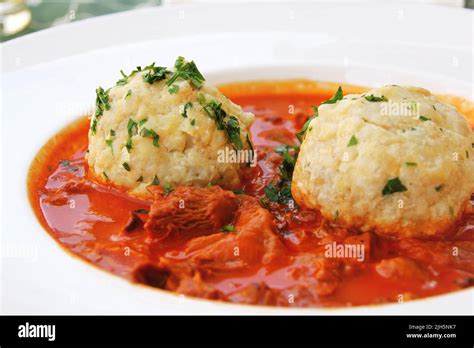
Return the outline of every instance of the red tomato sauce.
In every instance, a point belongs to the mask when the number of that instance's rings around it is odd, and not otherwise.
[[[257,263],[243,270],[212,274],[198,280],[220,295],[208,295],[210,291],[192,291],[188,295],[241,303],[289,306],[351,306],[403,301],[445,293],[473,286],[474,264],[474,216],[467,215],[459,226],[459,231],[453,239],[441,241],[425,241],[414,239],[391,239],[372,234],[364,234],[323,220],[319,213],[299,207],[290,208],[284,204],[272,203],[268,207],[276,227],[276,233],[290,259],[277,259],[265,265]],[[78,120],[53,137],[39,152],[30,169],[28,187],[31,204],[41,224],[56,241],[67,250],[100,268],[132,281],[137,281],[136,272],[143,265],[156,263],[160,257],[168,258],[178,264],[186,261],[179,256],[183,254],[185,241],[176,243],[166,248],[152,248],[148,236],[140,231],[127,234],[123,232],[132,211],[140,209],[149,210],[151,202],[133,198],[111,186],[96,183],[88,178],[85,156],[88,144],[89,120],[85,117]],[[256,118],[251,130],[254,147],[257,152],[258,165],[245,172],[243,188],[245,194],[259,199],[265,196],[264,188],[277,177],[281,158],[273,149],[280,144],[299,144],[295,134],[313,112],[311,107],[331,98],[331,93],[326,91],[299,92],[291,89],[287,93],[269,88],[245,89],[245,84],[223,86],[221,90],[236,103],[255,114]],[[326,245],[333,243],[344,243],[361,237],[368,244],[364,261],[344,258],[325,259]],[[143,281],[155,287],[154,281]]]

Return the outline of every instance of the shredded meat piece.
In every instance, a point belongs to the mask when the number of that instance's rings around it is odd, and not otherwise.
[[[255,198],[249,196],[239,195],[240,206],[236,216],[234,232],[222,232],[217,234],[195,238],[187,243],[184,253],[187,263],[204,272],[226,272],[245,269],[255,266],[268,264],[276,259],[286,260],[286,249],[275,232],[274,222],[269,212],[261,206]]]
[[[210,191],[221,197],[230,197],[226,201],[234,199],[238,208],[235,213],[234,231],[228,232],[220,231],[211,235],[203,235],[184,242],[182,250],[178,256],[172,253],[160,258],[151,271],[149,267],[137,269],[135,278],[138,282],[155,284],[159,283],[160,287],[186,295],[237,302],[237,298],[248,297],[248,303],[276,304],[276,298],[279,290],[272,291],[264,284],[242,290],[240,294],[235,293],[230,297],[214,287],[208,282],[210,278],[219,274],[225,274],[256,269],[262,265],[288,260],[285,247],[275,232],[275,227],[273,219],[270,213],[260,205],[256,198],[240,194],[237,198],[233,195],[223,195],[221,189],[214,188]],[[179,234],[189,233],[188,226],[184,223],[180,225],[180,220],[172,225],[172,220],[162,219],[157,219],[158,204],[157,202],[163,203],[163,197],[159,196],[151,208],[150,219],[155,224],[159,221],[163,221],[171,226],[178,226],[178,231],[168,231]],[[182,197],[184,192],[189,193],[188,189],[178,191],[176,197]],[[209,228],[203,222],[192,225],[202,228]],[[159,239],[156,244],[165,244],[169,240]],[[169,201],[165,199],[165,206],[175,200],[170,196]],[[161,284],[162,274],[166,274],[166,280]],[[201,209],[206,212],[213,211],[208,209]],[[215,231],[217,223],[212,225]],[[154,278],[157,273],[159,281]],[[210,220],[208,214],[203,214]],[[158,225],[152,225],[158,230]],[[224,220],[218,221],[221,225]]]
[[[151,207],[148,220],[145,225],[145,229],[149,232],[152,238],[158,240],[178,238],[182,240],[217,232],[225,225],[229,223],[233,220],[234,214],[238,206],[238,202],[233,192],[223,190],[217,186],[205,188],[178,187],[168,195],[164,193],[161,187],[156,186],[149,189],[155,194],[155,199]]]

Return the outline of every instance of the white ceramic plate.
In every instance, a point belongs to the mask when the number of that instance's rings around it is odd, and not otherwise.
[[[92,105],[95,87],[115,84],[120,68],[129,71],[136,66],[156,61],[161,65],[171,65],[178,54],[195,60],[210,82],[218,83],[239,80],[301,77],[374,86],[390,83],[421,85],[436,92],[456,94],[473,99],[472,11],[425,6],[381,6],[372,4],[309,4],[303,5],[266,3],[258,5],[233,5],[222,7],[214,4],[203,7],[177,7],[146,9],[86,20],[40,32],[6,43],[1,47],[2,69],[0,99],[2,108],[1,157],[2,194],[1,207],[1,312],[9,314],[43,314],[48,313],[79,314],[266,314],[473,314],[474,290],[468,290],[402,304],[336,309],[292,309],[236,305],[179,297],[171,293],[133,284],[100,270],[65,252],[41,227],[34,216],[27,199],[26,176],[29,165],[35,154],[50,136]]]

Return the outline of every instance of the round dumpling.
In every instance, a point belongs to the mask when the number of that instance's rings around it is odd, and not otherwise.
[[[228,156],[233,151],[252,151],[250,128],[254,118],[253,114],[245,112],[227,98],[214,87],[205,82],[194,62],[187,62],[180,56],[172,69],[151,65],[142,69],[138,68],[129,75],[123,74],[123,78],[113,87],[106,91],[99,87],[97,91],[96,111],[91,121],[87,159],[91,174],[99,180],[105,180],[136,195],[147,195],[146,186],[151,185],[177,185],[203,187],[212,183],[228,189],[234,189],[240,186],[240,170],[248,164],[249,156]]]
[[[465,118],[457,112],[455,108],[442,102],[425,89],[392,85],[373,90],[361,95],[349,95],[319,107],[319,116],[314,118],[309,124],[295,167],[292,185],[292,193],[296,202],[307,207],[319,209],[326,218],[366,230],[373,230],[385,235],[417,237],[442,237],[450,233],[454,222],[465,212],[471,208],[470,199],[474,186],[473,134]]]

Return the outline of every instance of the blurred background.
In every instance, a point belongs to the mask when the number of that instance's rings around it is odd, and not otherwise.
[[[27,34],[54,26],[63,24],[87,18],[140,8],[163,5],[203,3],[212,4],[212,3],[239,2],[231,0],[155,0],[0,0],[0,42],[4,42],[18,37]],[[448,6],[474,8],[474,0],[400,0],[390,2],[408,3],[421,3],[429,5]],[[307,2],[326,2],[315,0],[301,0]],[[359,0],[347,0],[347,2],[364,2]],[[267,1],[270,7],[272,1]],[[242,1],[244,6],[247,1]],[[364,1],[369,2],[374,0]]]

